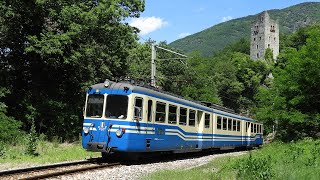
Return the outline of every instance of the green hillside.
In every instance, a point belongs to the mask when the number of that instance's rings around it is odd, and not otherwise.
[[[182,39],[177,40],[168,45],[172,47],[177,48],[187,53],[194,51],[199,51],[205,56],[209,56],[225,47],[227,45],[235,42],[242,38],[250,38],[250,32],[251,24],[254,23],[258,15],[258,14],[232,20],[222,23],[218,24],[200,32],[194,34],[186,37]],[[268,12],[272,19],[278,19],[280,27],[280,33],[290,33],[298,29],[307,25],[312,24],[316,22],[320,22],[320,2],[307,2],[279,10],[269,10]]]

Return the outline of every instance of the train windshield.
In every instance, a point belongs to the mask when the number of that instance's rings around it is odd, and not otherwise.
[[[98,94],[92,94],[88,96],[87,104],[86,115],[88,117],[90,117],[101,118],[103,113],[104,95]]]
[[[111,118],[124,119],[127,117],[128,101],[128,97],[123,95],[108,95],[107,97],[107,101],[105,114],[106,118]]]

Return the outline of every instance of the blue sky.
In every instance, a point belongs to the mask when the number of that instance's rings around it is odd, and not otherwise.
[[[315,0],[311,1],[305,0],[145,0],[145,10],[139,19],[132,19],[129,21],[130,25],[137,27],[141,30],[140,35],[143,39],[151,38],[152,40],[161,41],[166,41],[169,43],[186,36],[200,31],[225,21],[259,13],[265,10],[274,9],[281,9],[304,2],[320,2]]]

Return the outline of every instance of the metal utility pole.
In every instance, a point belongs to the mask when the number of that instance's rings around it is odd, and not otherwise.
[[[151,46],[152,50],[151,63],[151,86],[155,87],[156,79],[155,80],[156,70],[156,66],[155,62],[156,56],[156,51],[155,46],[153,43]]]
[[[188,57],[184,55],[173,51],[159,46],[157,46],[154,44],[152,44],[151,47],[152,52],[151,61],[151,86],[156,87],[156,62],[155,64],[156,56],[156,48],[158,48],[165,51],[181,56],[185,58],[186,58]],[[170,58],[173,59],[178,59],[176,58]]]

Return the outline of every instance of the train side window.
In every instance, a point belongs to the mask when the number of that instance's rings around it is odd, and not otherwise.
[[[233,127],[232,130],[235,131],[237,130],[237,127],[236,120],[233,119],[232,122]]]
[[[217,116],[217,129],[222,129],[222,117],[221,116]]]
[[[254,132],[253,127],[253,123],[251,123],[251,133],[253,133]]]
[[[237,125],[237,131],[240,132],[240,121],[238,120],[236,121]]]
[[[245,131],[248,132],[249,123],[247,122],[245,123],[246,129]]]
[[[259,126],[258,132],[261,133],[261,125],[257,125]]]
[[[171,124],[176,124],[177,120],[177,106],[171,105],[169,105],[169,116],[168,123]]]
[[[223,117],[223,130],[227,130],[227,118],[225,117]]]
[[[254,133],[257,133],[257,124],[255,124],[254,127]]]
[[[232,119],[228,118],[228,130],[231,131],[232,129]]]
[[[180,107],[180,117],[179,124],[182,125],[186,125],[187,119],[187,109],[182,107]]]
[[[162,102],[158,102],[157,100],[156,107],[156,117],[155,122],[163,123],[165,122],[166,112],[166,104]]]
[[[152,107],[153,101],[152,100],[148,100],[148,120],[146,121],[151,122],[152,122]]]
[[[189,126],[195,126],[195,111],[193,110],[189,110]]]
[[[134,113],[134,119],[136,119],[140,121],[143,119],[143,98],[139,97],[137,97],[135,98]]]
[[[210,114],[205,113],[205,128],[210,128]]]

